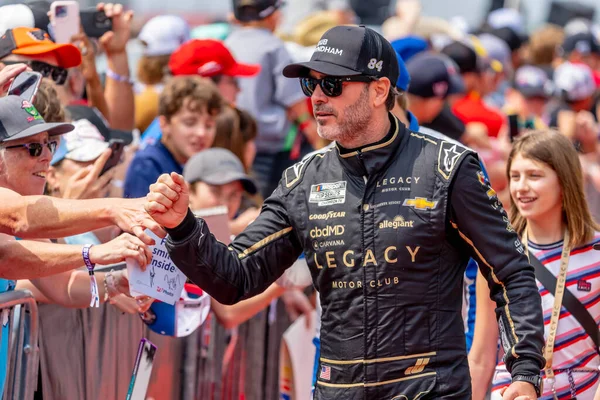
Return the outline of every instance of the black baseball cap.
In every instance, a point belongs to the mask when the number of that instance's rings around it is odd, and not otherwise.
[[[409,60],[407,64],[407,68],[411,78],[411,82],[408,88],[408,93],[425,98],[430,98],[434,97],[445,98],[449,95],[455,94],[464,93],[466,89],[461,75],[459,74],[458,67],[454,61],[447,56],[427,51],[423,53],[418,54]]]
[[[35,107],[28,101],[14,95],[10,95],[5,97],[0,98],[0,142],[5,142],[24,138],[36,135],[43,132],[47,132],[51,136],[64,134],[73,130],[73,125],[68,123],[46,123]]]
[[[264,19],[271,15],[285,4],[282,0],[233,0],[233,10],[235,18],[239,21],[245,22],[256,21]]]
[[[583,54],[600,54],[600,44],[592,32],[582,32],[566,37],[559,51],[560,51],[561,55],[568,55],[573,52],[576,51]]]
[[[311,70],[330,76],[351,76],[364,75],[379,78],[387,77],[394,86],[399,78],[399,67],[396,53],[391,44],[382,36],[373,30],[362,26],[336,26],[323,34],[309,62],[290,64],[284,68],[283,75],[289,78],[307,77]]]
[[[73,105],[65,107],[73,121],[74,120],[86,119],[93,124],[108,142],[112,139],[118,139],[123,141],[125,145],[131,144],[133,140],[133,135],[131,131],[125,131],[113,129],[109,127],[108,123],[97,108],[81,105]]]
[[[237,181],[241,182],[246,192],[253,194],[257,194],[257,187],[254,181],[247,175],[241,162],[237,156],[227,149],[221,148],[211,148],[202,151],[196,154],[189,159],[184,168],[183,175],[185,179],[189,184],[200,181],[212,185],[222,185]]]
[[[459,68],[461,74],[472,72],[481,72],[481,61],[479,60],[475,49],[468,45],[459,41],[454,41],[443,48],[441,53],[447,56],[454,61]]]

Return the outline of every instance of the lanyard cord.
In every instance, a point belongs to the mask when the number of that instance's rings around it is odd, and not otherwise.
[[[561,260],[559,273],[557,277],[557,285],[555,295],[548,336],[546,342],[544,354],[544,358],[546,359],[545,372],[546,376],[549,380],[554,381],[555,377],[552,367],[552,361],[555,341],[562,303],[563,296],[566,289],[566,279],[568,266],[570,255],[570,239],[568,230],[565,230]],[[523,243],[526,253],[529,258],[528,245],[528,235],[526,227],[523,237]]]

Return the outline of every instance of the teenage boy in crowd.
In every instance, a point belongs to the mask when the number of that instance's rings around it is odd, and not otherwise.
[[[161,174],[173,172],[182,173],[185,164],[191,156],[212,146],[214,140],[216,128],[215,118],[221,111],[223,100],[216,86],[211,81],[195,76],[176,77],[169,81],[160,96],[159,109],[159,121],[161,130],[163,134],[160,140],[147,146],[136,154],[130,165],[126,175],[124,186],[124,197],[142,197],[147,195],[150,186]]]

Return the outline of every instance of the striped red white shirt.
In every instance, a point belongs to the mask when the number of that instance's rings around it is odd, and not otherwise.
[[[597,389],[599,376],[600,358],[594,343],[579,322],[562,306],[557,330],[553,358],[553,368],[555,372],[555,388],[558,399],[571,399],[571,387],[567,370],[571,371],[578,400],[592,400]],[[600,252],[593,249],[593,244],[600,242],[600,233],[596,233],[594,240],[587,245],[573,249],[570,256],[567,272],[567,288],[586,308],[598,324],[600,320]],[[537,245],[529,241],[529,248],[533,253],[555,276],[559,274],[563,241],[548,245]],[[537,280],[538,289],[542,299],[545,330],[545,336],[547,339],[554,300],[554,296]],[[498,391],[510,384],[511,378],[502,360],[497,366],[493,381],[493,391]],[[552,387],[549,381],[545,379],[542,399],[553,400]]]

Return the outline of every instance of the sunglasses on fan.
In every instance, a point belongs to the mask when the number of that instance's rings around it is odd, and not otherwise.
[[[28,150],[30,157],[38,157],[42,154],[44,146],[47,146],[53,156],[55,152],[58,144],[58,141],[49,141],[45,143],[38,143],[38,142],[22,144],[9,146],[2,146],[6,149],[21,148],[25,148]]]
[[[342,93],[344,82],[361,82],[368,83],[377,80],[377,78],[369,76],[360,75],[356,76],[341,77],[327,76],[320,79],[312,77],[304,77],[300,78],[300,82],[303,93],[308,97],[312,96],[317,86],[318,85],[327,97],[339,97]]]

